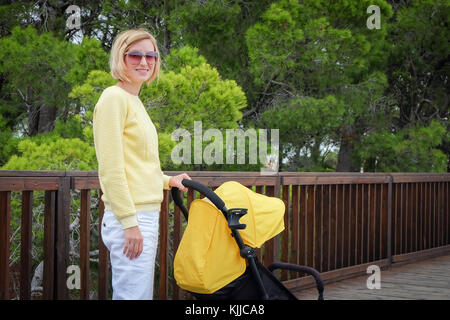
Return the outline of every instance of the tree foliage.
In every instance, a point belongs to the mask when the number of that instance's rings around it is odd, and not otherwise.
[[[158,128],[162,160],[167,168],[178,168],[171,162],[170,153],[175,144],[170,135],[177,127],[192,131],[194,121],[202,121],[203,129],[280,129],[281,170],[381,171],[386,170],[411,171],[445,171],[449,168],[450,141],[448,132],[449,52],[448,30],[449,4],[444,0],[396,2],[384,0],[342,1],[331,2],[322,0],[303,1],[285,0],[244,1],[240,0],[204,1],[191,0],[160,1],[79,1],[81,29],[66,28],[68,2],[39,0],[32,3],[27,1],[6,1],[0,7],[0,121],[2,150],[0,156],[0,165],[17,161],[26,164],[33,153],[26,150],[52,150],[57,139],[63,139],[69,145],[83,149],[85,144],[92,148],[92,110],[103,89],[115,83],[108,72],[108,51],[115,35],[123,29],[145,26],[157,37],[162,54],[162,71],[159,80],[142,89],[141,96],[150,115]],[[381,29],[369,29],[366,24],[370,4],[380,7]],[[236,164],[225,168],[231,170],[251,168]],[[221,169],[226,167],[203,164],[200,168]],[[422,146],[414,150],[415,142]]]

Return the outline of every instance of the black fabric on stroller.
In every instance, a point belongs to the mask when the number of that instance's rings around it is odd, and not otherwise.
[[[280,262],[273,263],[267,268],[260,263],[257,257],[256,249],[248,246],[242,240],[239,230],[245,228],[245,225],[239,223],[239,219],[245,214],[246,210],[245,208],[234,209],[236,208],[227,209],[224,202],[217,194],[207,187],[202,184],[192,180],[182,180],[183,185],[194,190],[198,191],[212,202],[223,214],[226,220],[240,251],[240,256],[247,261],[247,266],[244,273],[226,285],[212,293],[205,294],[193,292],[188,290],[196,299],[204,300],[297,300],[297,298],[276,278],[272,272],[278,269],[282,269],[296,271],[311,275],[315,280],[318,293],[318,299],[323,300],[324,285],[319,272],[313,268]],[[189,213],[187,209],[184,205],[178,188],[172,187],[171,192],[174,202],[180,209],[187,221],[189,217]]]

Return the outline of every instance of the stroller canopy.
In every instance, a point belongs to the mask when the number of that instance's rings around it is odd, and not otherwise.
[[[208,199],[204,198],[200,200],[194,200],[190,207],[188,224],[176,254],[174,262],[174,275],[178,285],[186,290],[197,293],[210,294],[223,287],[244,273],[246,268],[246,260],[240,256],[239,248],[232,236],[226,220],[221,211],[216,208]],[[254,248],[259,248],[265,242],[284,230],[284,215],[285,209],[284,202],[280,199],[259,194],[234,181],[228,181],[214,191],[224,202],[228,209],[237,208],[246,208],[248,213],[240,219],[240,223],[246,224],[246,228],[239,231],[245,244]]]

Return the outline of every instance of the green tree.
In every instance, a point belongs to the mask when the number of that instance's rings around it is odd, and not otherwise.
[[[387,40],[389,57],[386,71],[389,81],[389,94],[395,98],[398,116],[393,119],[393,127],[400,133],[404,129],[415,127],[430,128],[432,119],[439,121],[446,130],[446,137],[438,147],[450,160],[450,140],[448,139],[450,110],[449,103],[450,84],[448,78],[450,71],[450,62],[449,58],[450,46],[449,36],[450,2],[443,0],[434,0],[420,1],[408,1],[408,5],[399,6],[396,12],[395,19],[388,25],[389,33]],[[450,168],[450,162],[447,163],[447,172]],[[427,170],[426,166],[419,170]]]
[[[363,142],[359,147],[359,154],[367,170],[377,172],[445,172],[447,164],[447,157],[442,151],[437,148],[442,142],[445,135],[446,128],[441,125],[438,120],[432,120],[430,126],[426,127],[419,124],[400,130],[394,134],[384,131],[370,134],[362,138]]]
[[[86,171],[93,170],[97,167],[97,163],[95,155],[95,151],[90,144],[77,138],[62,138],[55,134],[49,133],[50,134],[41,135],[31,138],[24,139],[18,143],[18,154],[11,157],[8,161],[1,169],[4,170],[65,170],[69,171],[74,170],[84,170]]]
[[[0,39],[0,72],[6,81],[2,87],[1,112],[8,121],[11,127],[17,124],[22,127],[15,128],[30,136],[53,130],[57,112],[69,103],[67,95],[71,88],[70,84],[65,78],[67,72],[74,63],[74,45],[57,39],[47,32],[39,36],[36,30],[30,26],[25,29],[16,26],[10,36]]]
[[[283,154],[292,154],[298,161],[290,168],[299,169],[300,162],[305,165],[302,170],[317,170],[320,166],[319,159],[324,160],[320,153],[329,146],[339,147],[337,171],[359,171],[359,162],[355,157],[354,150],[371,121],[367,115],[373,115],[373,110],[380,112],[386,108],[379,101],[387,84],[385,76],[377,69],[385,63],[381,54],[384,31],[375,36],[368,33],[366,26],[366,8],[370,5],[369,1],[346,1],[331,4],[320,0],[305,2],[283,0],[273,4],[263,15],[261,22],[257,23],[247,31],[247,44],[249,49],[250,63],[249,69],[253,73],[255,83],[260,86],[266,98],[259,111],[263,115],[261,125],[267,125],[267,119],[271,119],[274,112],[280,112],[285,116],[277,118],[278,122],[270,121],[269,125],[283,127],[282,132],[290,136],[280,138],[289,144],[282,146]],[[383,18],[391,15],[390,6],[384,1],[375,1],[381,8]],[[309,157],[313,154],[313,161],[308,164],[298,159],[301,151]],[[299,121],[293,125],[292,117]],[[324,125],[320,126],[316,124],[321,121]]]
[[[17,153],[17,147],[19,140],[18,138],[14,137],[12,130],[6,125],[6,121],[0,113],[0,147],[1,145],[0,154],[0,167],[5,164],[8,160],[13,154]]]
[[[249,56],[246,41],[246,32],[261,16],[267,8],[275,0],[261,0],[255,1],[233,0],[207,1],[183,0],[173,5],[169,15],[168,26],[171,38],[172,48],[176,48],[188,45],[199,49],[199,53],[207,59],[209,64],[217,69],[224,79],[233,79],[242,87],[247,97],[248,105],[243,111],[243,118],[241,122],[251,127],[251,123],[256,110],[255,106],[263,95],[253,81],[253,75],[248,71],[249,61]]]

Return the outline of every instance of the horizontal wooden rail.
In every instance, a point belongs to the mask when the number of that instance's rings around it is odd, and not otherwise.
[[[258,255],[265,265],[277,260],[314,267],[321,272],[327,283],[359,274],[369,265],[378,264],[385,269],[393,263],[402,263],[449,252],[450,244],[449,239],[450,223],[449,192],[450,174],[414,173],[317,173],[283,172],[269,176],[254,172],[187,172],[192,178],[214,189],[226,181],[235,180],[259,193],[281,198],[286,205],[285,220],[285,231],[278,236],[266,242],[258,251]],[[101,221],[104,212],[97,172],[25,171],[0,171],[0,299],[32,299],[30,289],[33,268],[32,255],[33,201],[37,201],[34,192],[44,192],[43,203],[44,236],[42,244],[44,259],[43,299],[93,298],[106,299],[110,298],[109,255],[101,240]],[[190,297],[177,286],[173,276],[173,258],[182,237],[184,222],[179,210],[170,203],[169,192],[165,191],[161,208],[159,253],[154,291],[158,299],[182,299]],[[69,231],[71,210],[79,210],[79,250],[80,290],[68,290],[67,284],[70,250]],[[12,200],[17,192],[21,192],[20,203],[20,219],[20,244],[19,293],[14,292],[12,282],[14,278],[10,269],[11,239]],[[282,271],[278,276],[289,288],[312,285],[311,279],[295,273]],[[190,189],[187,194],[187,206],[199,195]],[[78,209],[70,208],[74,197],[79,197],[80,204]],[[92,264],[90,254],[98,250],[98,263]],[[181,172],[165,172],[169,175],[175,175]]]

